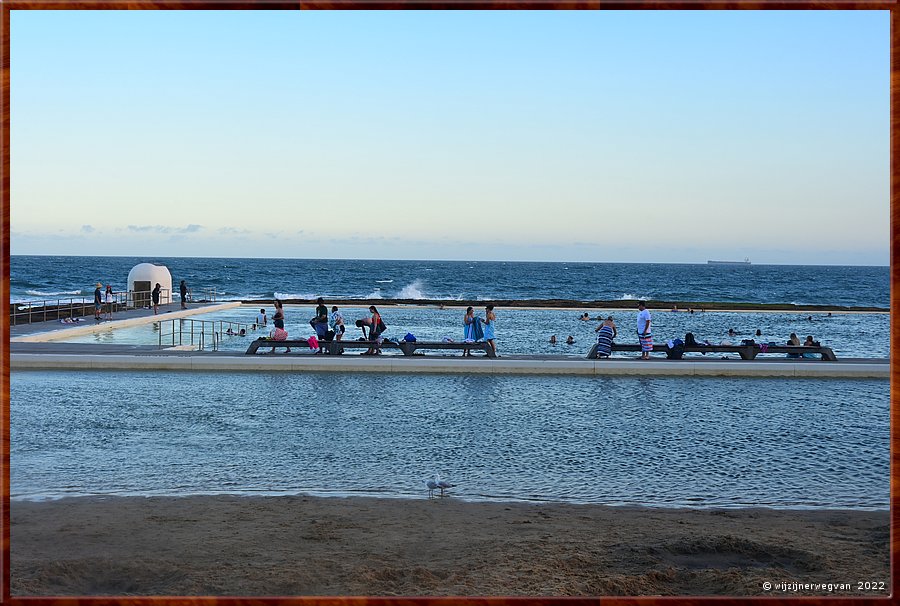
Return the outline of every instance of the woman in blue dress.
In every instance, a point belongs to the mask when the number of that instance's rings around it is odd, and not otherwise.
[[[468,306],[464,318],[464,342],[476,342],[475,332],[476,324],[476,319],[474,315],[474,307]],[[463,357],[471,357],[471,349],[465,349],[463,352]]]
[[[484,323],[484,338],[490,346],[495,357],[498,357],[495,341],[496,338],[494,329],[496,320],[496,316],[493,310],[495,306],[491,305],[487,305],[485,309],[486,311]]]

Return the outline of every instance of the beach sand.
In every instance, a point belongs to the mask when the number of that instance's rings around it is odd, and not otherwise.
[[[780,596],[852,594],[885,597],[889,591],[889,515],[887,511],[799,511],[760,509],[695,510],[583,505],[461,502],[453,498],[412,500],[361,498],[195,496],[178,498],[154,497],[71,498],[56,501],[11,503],[11,589],[13,595],[520,595],[761,595]],[[765,583],[849,583],[849,590],[763,591]],[[859,591],[859,581],[884,582],[882,591]]]

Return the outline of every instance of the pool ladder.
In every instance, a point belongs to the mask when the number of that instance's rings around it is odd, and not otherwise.
[[[160,321],[158,337],[158,344],[159,348],[189,345],[196,346],[198,351],[218,351],[220,342],[224,336],[232,336],[227,333],[229,329],[234,333],[239,333],[241,329],[249,333],[249,326],[245,323],[222,320],[203,320],[188,318],[175,319]]]

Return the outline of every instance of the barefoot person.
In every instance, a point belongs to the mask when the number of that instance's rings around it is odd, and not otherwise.
[[[104,294],[104,298],[106,306],[106,319],[111,320],[113,319],[113,305],[115,301],[115,297],[111,285],[107,284],[106,289]]]
[[[369,339],[373,341],[373,345],[364,355],[376,355],[381,354],[380,345],[382,340],[381,335],[387,328],[375,306],[370,306],[369,310],[372,316],[369,322],[370,331],[369,332]]]
[[[647,309],[644,301],[638,301],[637,332],[642,352],[641,359],[647,360],[653,348],[651,329],[651,317],[650,313]]]
[[[466,313],[464,317],[464,342],[476,342],[476,337],[475,330],[477,325],[473,307],[469,306],[466,310]],[[463,357],[471,357],[472,355],[470,349],[464,349],[463,353]]]
[[[288,334],[285,329],[283,304],[280,300],[276,299],[274,301],[275,312],[273,318],[274,330],[273,328],[272,337],[274,341],[283,341],[287,340]],[[290,347],[287,347],[285,353],[290,353],[291,351]],[[275,348],[273,347],[270,353],[275,353]]]
[[[335,336],[335,341],[341,341],[345,330],[344,319],[337,306],[332,306],[332,312],[330,316],[330,323]]]
[[[594,330],[598,333],[596,355],[598,357],[610,357],[614,340],[617,335],[617,330],[611,314],[604,320],[602,324]]]
[[[495,357],[497,356],[495,329],[496,316],[494,312],[494,305],[487,305],[485,309],[484,332],[484,339],[490,346]]]

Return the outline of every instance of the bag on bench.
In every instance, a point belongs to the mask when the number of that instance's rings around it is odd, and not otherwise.
[[[682,359],[684,352],[684,343],[681,339],[677,338],[667,343],[667,348],[666,355],[667,359]]]

